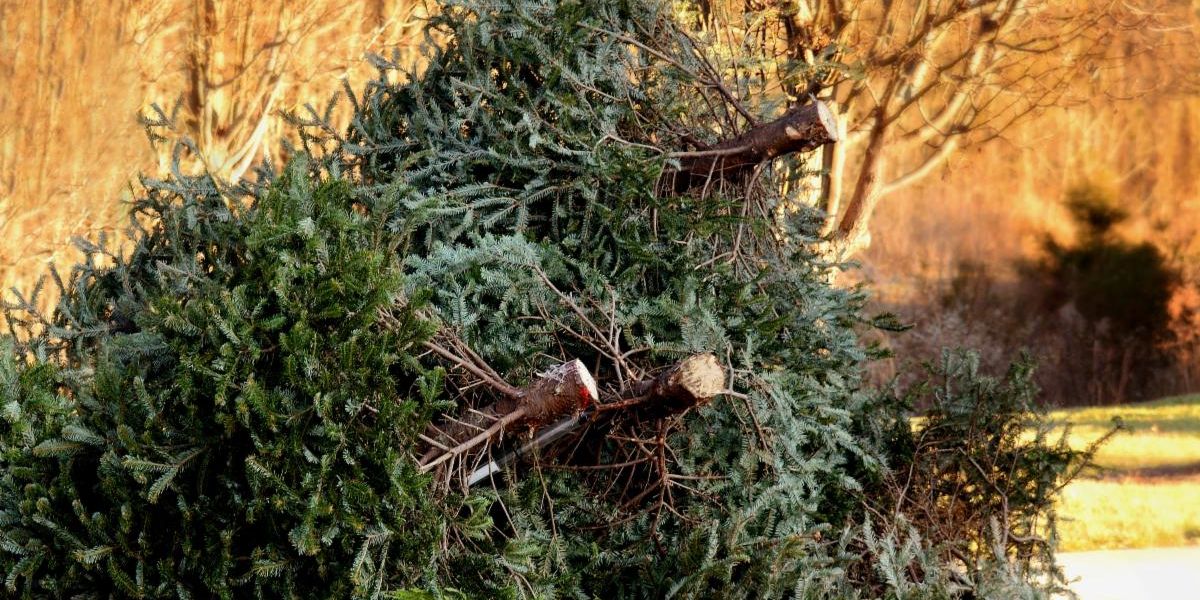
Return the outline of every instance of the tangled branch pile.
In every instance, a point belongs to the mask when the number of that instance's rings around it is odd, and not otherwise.
[[[628,597],[811,598],[963,593],[997,581],[1024,590],[1033,579],[998,556],[953,568],[889,507],[888,455],[910,434],[894,404],[859,390],[861,294],[828,285],[831,268],[811,247],[821,219],[783,197],[768,160],[822,131],[819,106],[780,108],[781,120],[745,129],[744,110],[696,45],[658,2],[450,1],[429,26],[438,31],[425,73],[398,84],[398,67],[379,59],[380,78],[360,94],[346,93],[357,114],[348,132],[336,131],[315,111],[294,118],[305,142],[284,170],[235,187],[205,173],[144,182],[148,193],[134,202],[133,251],[114,255],[99,242],[60,285],[63,299],[52,316],[39,314],[33,300],[9,309],[21,343],[0,367],[0,562],[9,592],[31,597]],[[1045,558],[1026,551],[1021,566]]]

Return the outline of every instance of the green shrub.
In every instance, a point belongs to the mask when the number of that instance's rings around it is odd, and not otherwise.
[[[1043,378],[1043,384],[1061,404],[1108,404],[1165,394],[1173,376],[1166,369],[1178,360],[1168,347],[1177,339],[1178,321],[1172,317],[1171,304],[1180,287],[1181,275],[1160,248],[1150,241],[1136,242],[1128,240],[1118,227],[1130,216],[1112,190],[1089,182],[1069,189],[1065,202],[1077,231],[1076,239],[1067,245],[1048,238],[1043,245],[1044,255],[1040,260],[1023,266],[1029,298],[1018,298],[1019,313],[1027,316],[1023,301],[1041,302],[1044,313],[1039,320],[1018,319],[1018,324],[1029,326],[1042,343],[1029,343],[1046,347],[1044,361],[1052,367],[1052,374]]]
[[[418,476],[405,450],[434,410],[438,377],[415,362],[410,349],[433,331],[409,309],[397,315],[407,326],[384,331],[376,326],[378,310],[389,310],[403,283],[385,224],[352,211],[346,180],[313,180],[300,162],[258,191],[255,202],[244,211],[196,178],[154,185],[134,207],[154,224],[137,234],[131,255],[115,257],[112,269],[81,264],[66,283],[66,293],[48,334],[35,340],[44,354],[61,358],[19,368],[7,354],[0,490],[5,570],[10,591],[68,596],[86,591],[96,597],[232,596],[251,590],[306,596],[319,589],[333,598],[363,593],[398,577],[410,580],[431,557],[439,529],[424,478]]]
[[[1050,283],[1048,292],[1050,301],[1056,303],[1071,302],[1088,321],[1106,329],[1112,339],[1132,339],[1151,344],[1164,338],[1168,333],[1169,317],[1167,306],[1180,275],[1168,263],[1166,256],[1150,242],[1132,243],[1121,238],[1114,228],[1128,218],[1128,213],[1120,207],[1113,193],[1095,184],[1083,184],[1068,191],[1066,204],[1079,230],[1079,240],[1068,247],[1049,241],[1045,246],[1047,257],[1039,267]]]
[[[1106,435],[1084,450],[1072,449],[1060,424],[1049,421],[1044,407],[1037,403],[1032,364],[1027,356],[1016,361],[1002,378],[981,375],[975,354],[947,351],[938,364],[927,365],[928,380],[909,389],[901,404],[929,406],[911,429],[897,435],[894,466],[890,474],[891,499],[879,509],[895,511],[920,532],[971,589],[984,589],[996,583],[997,572],[1007,571],[1055,586],[1065,583],[1054,566],[1055,504],[1059,491],[1086,467]]]

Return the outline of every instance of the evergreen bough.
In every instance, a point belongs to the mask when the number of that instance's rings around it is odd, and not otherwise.
[[[197,178],[150,184],[150,193],[134,206],[154,224],[135,235],[136,247],[109,267],[84,265],[74,271],[52,327],[33,344],[41,356],[34,367],[18,366],[11,352],[5,355],[4,469],[0,486],[9,590],[71,596],[85,591],[95,597],[235,597],[241,589],[303,596],[318,588],[335,597],[363,594],[383,583],[379,569],[391,566],[414,578],[431,558],[439,526],[422,480],[404,451],[436,405],[439,372],[424,369],[413,357],[412,346],[432,333],[431,325],[412,314],[415,304],[395,315],[406,327],[376,328],[378,310],[398,311],[391,302],[403,285],[386,224],[351,210],[352,187],[344,180],[313,181],[300,160],[258,193],[252,206],[240,210]]]
[[[739,126],[727,98],[706,81],[702,53],[661,3],[646,2],[469,0],[447,2],[429,24],[428,67],[401,84],[398,66],[376,57],[381,77],[360,93],[346,92],[355,114],[348,132],[337,131],[316,111],[294,117],[304,144],[280,174],[264,168],[256,184],[229,185],[206,173],[143,181],[146,193],[135,201],[130,251],[113,254],[100,241],[60,285],[63,299],[48,318],[23,301],[7,315],[19,342],[0,362],[0,565],[9,593],[27,597],[446,597],[709,598],[949,597],[972,586],[960,582],[914,528],[865,516],[889,505],[886,466],[910,432],[897,403],[860,390],[857,327],[887,324],[862,317],[862,293],[829,286],[832,266],[814,249],[819,218],[780,193],[784,170],[677,195],[659,184],[681,149],[722,139]],[[613,464],[640,451],[621,435],[586,435],[587,461],[561,450],[470,489],[418,468],[422,434],[439,415],[453,416],[496,395],[428,345],[449,337],[517,385],[555,364],[579,358],[600,381],[603,401],[688,355],[713,352],[731,375],[725,395],[679,416],[611,421],[612,432],[653,436],[662,465],[619,468]],[[1032,578],[999,569],[1006,585],[1033,593]]]

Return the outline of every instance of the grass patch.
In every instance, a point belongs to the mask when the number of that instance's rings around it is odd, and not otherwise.
[[[1073,447],[1083,448],[1110,429],[1113,417],[1120,416],[1128,429],[1115,435],[1096,455],[1102,479],[1079,479],[1066,488],[1059,506],[1061,551],[1181,546],[1200,544],[1200,465],[1200,395],[1161,399],[1153,402],[1120,406],[1055,411],[1051,416],[1054,420],[1071,423],[1069,441]]]
[[[1112,428],[1113,417],[1121,417],[1128,430],[1120,432],[1097,452],[1096,462],[1103,470],[1129,473],[1135,471],[1181,469],[1194,466],[1200,469],[1200,395],[1168,398],[1146,403],[1107,407],[1064,410],[1051,413],[1052,420],[1071,423],[1069,441],[1074,448],[1084,448]]]
[[[1065,488],[1059,508],[1061,551],[1079,551],[1109,549],[1186,546],[1200,543],[1200,477],[1183,480],[1152,481],[1140,480],[1077,480]]]

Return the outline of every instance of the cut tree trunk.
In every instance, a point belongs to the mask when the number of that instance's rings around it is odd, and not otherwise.
[[[623,399],[597,406],[597,411],[602,412],[625,409],[635,406],[652,416],[663,416],[676,413],[706,403],[725,389],[725,370],[712,353],[691,356],[677,363],[652,379],[642,381],[633,385]]]
[[[437,427],[431,427],[422,439],[431,447],[419,460],[421,472],[427,472],[442,463],[481,445],[495,441],[510,431],[534,429],[572,413],[577,414],[591,406],[599,395],[595,380],[580,360],[576,359],[548,370],[529,386],[486,407],[471,410],[459,419],[447,418]]]
[[[838,141],[836,118],[826,104],[818,100],[790,110],[778,119],[755,127],[736,137],[699,151],[672,153],[672,157],[679,159],[680,168],[665,170],[659,187],[679,193],[720,180],[738,180],[754,170],[758,165],[790,153],[808,151]]]
[[[619,400],[594,406],[588,411],[574,414],[542,428],[527,442],[518,446],[497,459],[488,461],[467,476],[467,487],[473,486],[499,472],[508,464],[535,453],[560,440],[577,434],[585,423],[593,423],[595,429],[603,430],[610,417],[621,411],[636,411],[650,417],[666,417],[706,403],[725,390],[726,376],[724,369],[713,354],[707,353],[689,357],[672,366],[656,377],[637,383]]]

